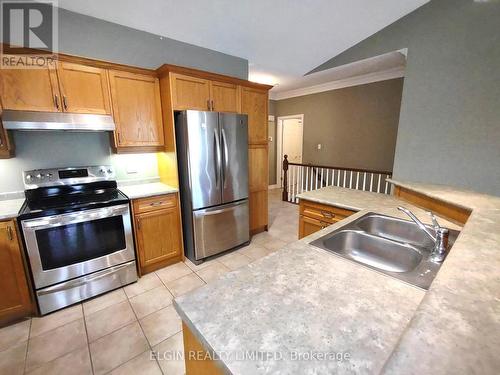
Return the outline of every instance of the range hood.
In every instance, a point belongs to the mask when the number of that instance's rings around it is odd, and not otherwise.
[[[2,114],[2,121],[4,129],[17,130],[52,130],[75,131],[81,132],[84,131],[115,131],[115,125],[112,116],[108,115],[86,114],[82,114],[55,112],[38,112],[28,111],[4,110]]]

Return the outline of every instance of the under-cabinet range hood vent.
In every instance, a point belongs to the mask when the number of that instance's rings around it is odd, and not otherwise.
[[[4,129],[17,130],[51,130],[74,131],[82,132],[83,131],[115,131],[115,125],[112,116],[108,115],[86,114],[81,114],[54,112],[55,113],[45,112],[22,111],[12,110],[4,110],[2,114],[2,121]]]

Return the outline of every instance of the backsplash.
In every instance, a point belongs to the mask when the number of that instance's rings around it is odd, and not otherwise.
[[[13,135],[16,148],[16,155],[13,159],[0,160],[0,193],[19,191],[24,189],[22,178],[22,171],[40,168],[96,165],[109,164],[115,167],[117,180],[146,179],[158,177],[158,166],[156,153],[140,154],[113,154],[110,147],[109,136],[107,132],[84,133],[62,132],[32,132],[14,131]]]

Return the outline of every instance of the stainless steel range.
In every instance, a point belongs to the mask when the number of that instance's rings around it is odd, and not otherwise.
[[[37,170],[24,172],[24,177],[26,201],[21,209],[18,219],[25,247],[27,251],[39,308],[42,315],[130,283],[137,280],[136,263],[131,221],[129,199],[118,190],[113,169],[107,165],[90,167]]]

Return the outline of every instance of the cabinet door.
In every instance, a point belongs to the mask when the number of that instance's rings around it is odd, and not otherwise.
[[[299,239],[300,239],[327,227],[327,226],[331,224],[314,219],[301,215],[299,217]]]
[[[164,145],[162,117],[159,85],[159,81],[157,78],[150,76],[118,71],[110,71],[109,74],[114,119],[117,128],[115,134],[115,141],[118,146],[160,146]]]
[[[3,109],[50,112],[54,112],[61,111],[62,107],[61,98],[59,91],[56,71],[52,68],[43,68],[39,69],[0,69],[0,97]]]
[[[268,190],[268,149],[267,145],[250,145],[248,150],[249,160],[249,188],[250,192]]]
[[[267,229],[268,223],[268,191],[264,190],[266,191],[252,192],[249,195],[249,204],[250,224],[250,228],[251,234],[255,234],[263,231]]]
[[[171,89],[173,108],[175,110],[183,110],[187,109],[207,111],[210,110],[210,81],[208,80],[179,74],[175,73],[171,73]]]
[[[268,95],[267,91],[264,91],[246,87],[242,87],[241,102],[241,112],[248,115],[248,128],[249,136],[248,138],[249,144],[267,144],[267,132],[268,126],[267,117]]]
[[[144,274],[163,267],[168,264],[173,260],[181,260],[182,254],[181,238],[179,216],[177,208],[170,208],[153,211],[147,213],[137,214],[135,218],[139,259],[142,273]]]
[[[211,81],[211,91],[210,95],[211,99],[211,110],[221,112],[231,112],[240,113],[240,86],[233,84],[215,81]]]
[[[64,111],[74,113],[105,114],[111,114],[110,98],[107,71],[104,69],[66,62],[59,63],[58,72],[60,90],[62,97],[62,102]]]
[[[31,310],[31,301],[20,248],[16,231],[14,221],[5,221],[0,223],[0,275],[0,289],[2,293],[0,300],[0,323],[4,323],[8,321],[16,319],[29,314]]]

